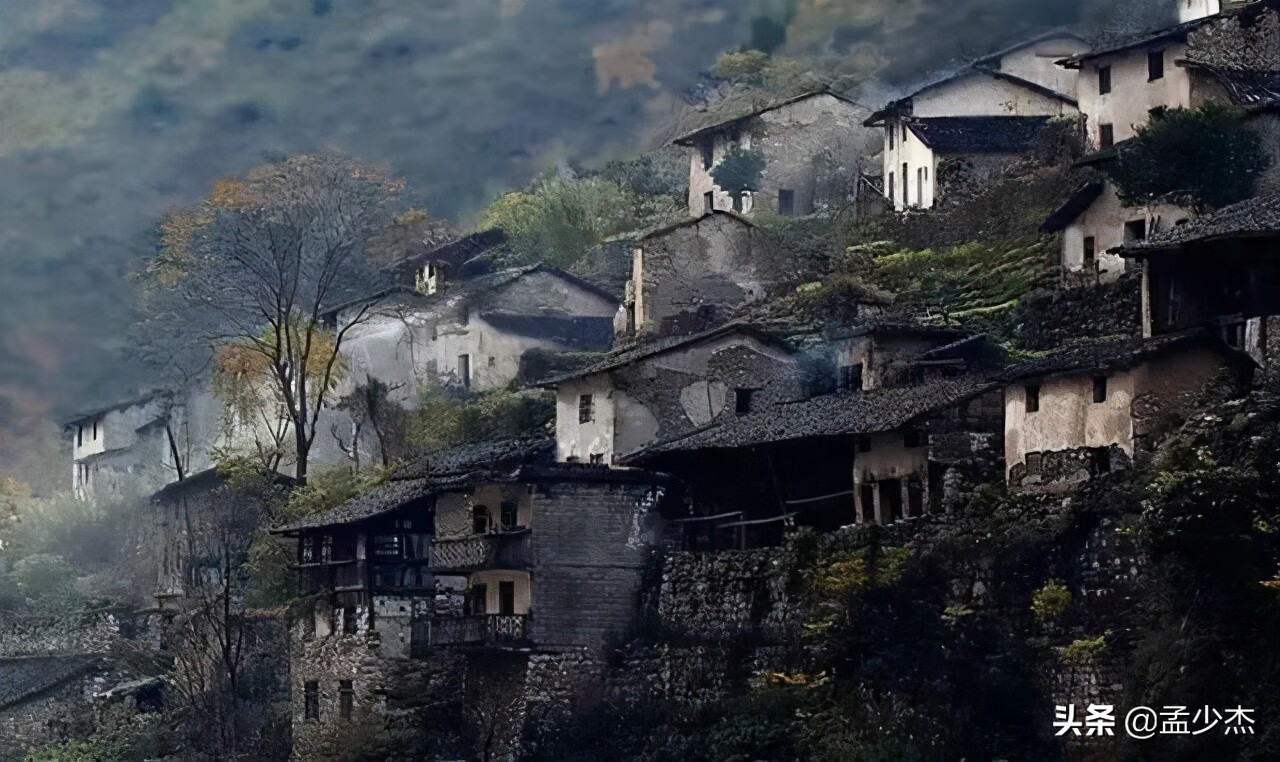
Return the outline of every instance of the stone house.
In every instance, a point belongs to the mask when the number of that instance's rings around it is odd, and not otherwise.
[[[724,322],[735,309],[766,299],[784,287],[808,280],[818,271],[819,263],[799,261],[782,253],[778,240],[743,216],[727,211],[714,211],[644,233],[633,241],[631,277],[627,284],[623,314],[625,318],[619,332],[687,333],[706,329]]]
[[[795,96],[736,117],[708,125],[673,139],[672,144],[690,147],[689,214],[697,217],[712,211],[734,211],[749,215],[762,210],[789,215],[807,215],[852,202],[866,187],[856,181],[864,170],[865,157],[874,153],[869,137],[860,126],[867,109],[834,92],[820,90]],[[759,154],[765,161],[758,188],[735,198],[716,184],[711,171],[734,147]]]
[[[1077,116],[1075,73],[1065,73],[1053,65],[1056,60],[1089,49],[1079,37],[1069,32],[1053,32],[987,56],[883,106],[865,121],[864,126],[880,128],[883,135],[883,191],[897,210],[932,207],[950,182],[977,180],[991,176],[1027,152],[1055,118]]]
[[[1146,438],[1160,426],[1162,414],[1176,404],[1179,394],[1197,391],[1227,371],[1243,381],[1257,365],[1246,354],[1230,347],[1208,331],[1190,331],[1153,338],[1079,345],[1012,367],[1004,376],[1004,444],[1007,481],[1011,489],[1031,492],[1064,491],[1096,475],[1125,467],[1144,449]]]
[[[815,384],[823,383],[831,375],[818,358],[803,355],[786,341],[745,323],[731,323],[708,331],[646,342],[614,353],[579,370],[543,381],[540,386],[556,389],[556,420],[557,460],[610,465],[622,456],[640,449],[653,442],[710,423],[718,417],[752,411],[785,400],[804,399]]]
[[[1274,362],[1280,345],[1280,265],[1275,252],[1280,242],[1280,195],[1269,194],[1229,206],[1219,211],[1121,249],[1120,254],[1138,263],[1143,272],[1142,315],[1144,336],[1151,337],[1196,326],[1211,325],[1229,345],[1244,350],[1261,362]]]
[[[72,485],[76,498],[93,502],[143,493],[164,486],[174,475],[165,428],[170,404],[168,395],[156,392],[79,414],[64,423],[64,430],[70,434],[73,466]]]
[[[1090,143],[1099,150],[1081,163],[1101,167],[1120,158],[1125,142],[1160,109],[1196,108],[1209,103],[1235,105],[1256,113],[1280,99],[1280,42],[1280,4],[1270,0],[1237,6],[1218,13],[1217,2],[1180,2],[1184,22],[1169,28],[1124,39],[1060,61],[1063,67],[1080,72],[1079,101]],[[1192,211],[1167,202],[1134,207],[1123,206],[1111,182],[1101,179],[1085,184],[1044,222],[1042,231],[1062,234],[1062,271],[1067,285],[1113,280],[1124,272],[1125,260],[1115,251],[1118,247],[1170,229],[1192,217]],[[1279,132],[1269,116],[1252,119],[1273,154]]]
[[[291,638],[295,751],[308,748],[314,736],[370,713],[386,719],[397,711],[388,698],[418,685],[423,703],[459,700],[449,674],[494,661],[496,650],[520,656],[600,650],[609,634],[621,634],[631,625],[648,555],[660,535],[659,508],[670,480],[645,471],[553,462],[553,441],[539,438],[481,444],[441,453],[405,467],[385,485],[334,510],[278,530],[298,539],[298,565],[311,608],[298,619]]]

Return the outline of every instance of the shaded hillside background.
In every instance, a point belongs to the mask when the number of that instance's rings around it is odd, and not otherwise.
[[[1158,0],[971,0],[110,0],[0,0],[0,471],[18,471],[41,487],[31,464],[57,446],[48,419],[98,402],[140,382],[117,359],[134,298],[128,274],[153,245],[150,230],[160,210],[200,198],[216,177],[242,171],[268,156],[333,148],[384,163],[406,178],[428,210],[466,225],[495,195],[557,165],[592,166],[648,148],[653,130],[714,86],[705,73],[721,52],[750,46],[836,65],[871,100],[920,80],[926,73],[1046,27],[1083,21],[1109,32],[1151,21]]]

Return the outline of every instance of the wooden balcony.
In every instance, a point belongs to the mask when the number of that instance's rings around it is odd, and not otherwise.
[[[532,565],[531,534],[529,529],[478,535],[455,539],[435,539],[430,544],[430,567],[434,570],[465,571],[485,569],[527,569]]]
[[[528,643],[528,624],[530,616],[526,614],[485,614],[456,617],[424,618],[412,622],[411,643],[411,656],[422,659],[432,647],[488,646],[518,646]]]

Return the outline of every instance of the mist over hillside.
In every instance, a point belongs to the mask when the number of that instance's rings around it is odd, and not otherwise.
[[[139,382],[118,360],[134,297],[129,274],[153,245],[151,229],[161,210],[198,199],[216,178],[244,170],[271,156],[332,148],[385,164],[406,179],[432,213],[465,222],[498,193],[561,163],[590,166],[648,148],[650,131],[707,88],[706,72],[721,51],[751,47],[821,60],[860,82],[878,81],[877,90],[899,87],[952,60],[992,50],[1009,39],[1041,27],[1081,22],[1112,24],[1117,12],[1112,3],[1026,0],[975,2],[870,0],[345,0],[0,0],[0,300],[0,469],[28,447],[36,422],[105,399]]]

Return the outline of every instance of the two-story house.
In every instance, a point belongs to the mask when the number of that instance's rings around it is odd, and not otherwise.
[[[1077,116],[1075,72],[1064,72],[1054,65],[1056,60],[1088,50],[1087,44],[1070,32],[1049,33],[991,54],[887,104],[864,121],[866,126],[879,128],[883,137],[883,191],[897,210],[932,207],[950,182],[992,175],[1031,149],[1054,118]]]
[[[1219,13],[1217,2],[1179,2],[1182,24],[1112,42],[1059,62],[1063,67],[1080,73],[1079,101],[1089,141],[1098,150],[1081,163],[1105,169],[1109,163],[1122,160],[1126,142],[1160,110],[1197,107],[1210,103],[1254,108],[1272,98],[1280,54],[1273,41],[1280,32],[1280,4],[1272,0],[1235,5]],[[1041,225],[1045,233],[1062,233],[1062,269],[1065,283],[1111,281],[1125,271],[1125,261],[1116,248],[1175,227],[1193,217],[1193,211],[1165,201],[1139,206],[1124,206],[1110,181],[1100,178],[1084,185]]]
[[[64,423],[64,430],[70,434],[72,455],[72,488],[77,499],[92,502],[131,495],[138,496],[159,488],[176,476],[166,465],[169,446],[164,427],[169,407],[169,395],[153,392],[121,402],[81,413]]]
[[[860,126],[868,110],[843,96],[825,89],[788,98],[680,135],[672,143],[690,148],[689,214],[698,217],[715,210],[734,211],[748,215],[763,210],[786,215],[806,215],[847,204],[868,186],[859,182],[865,157],[874,154],[869,137]],[[712,170],[734,149],[755,153],[764,160],[758,188],[737,195],[717,186]]]

